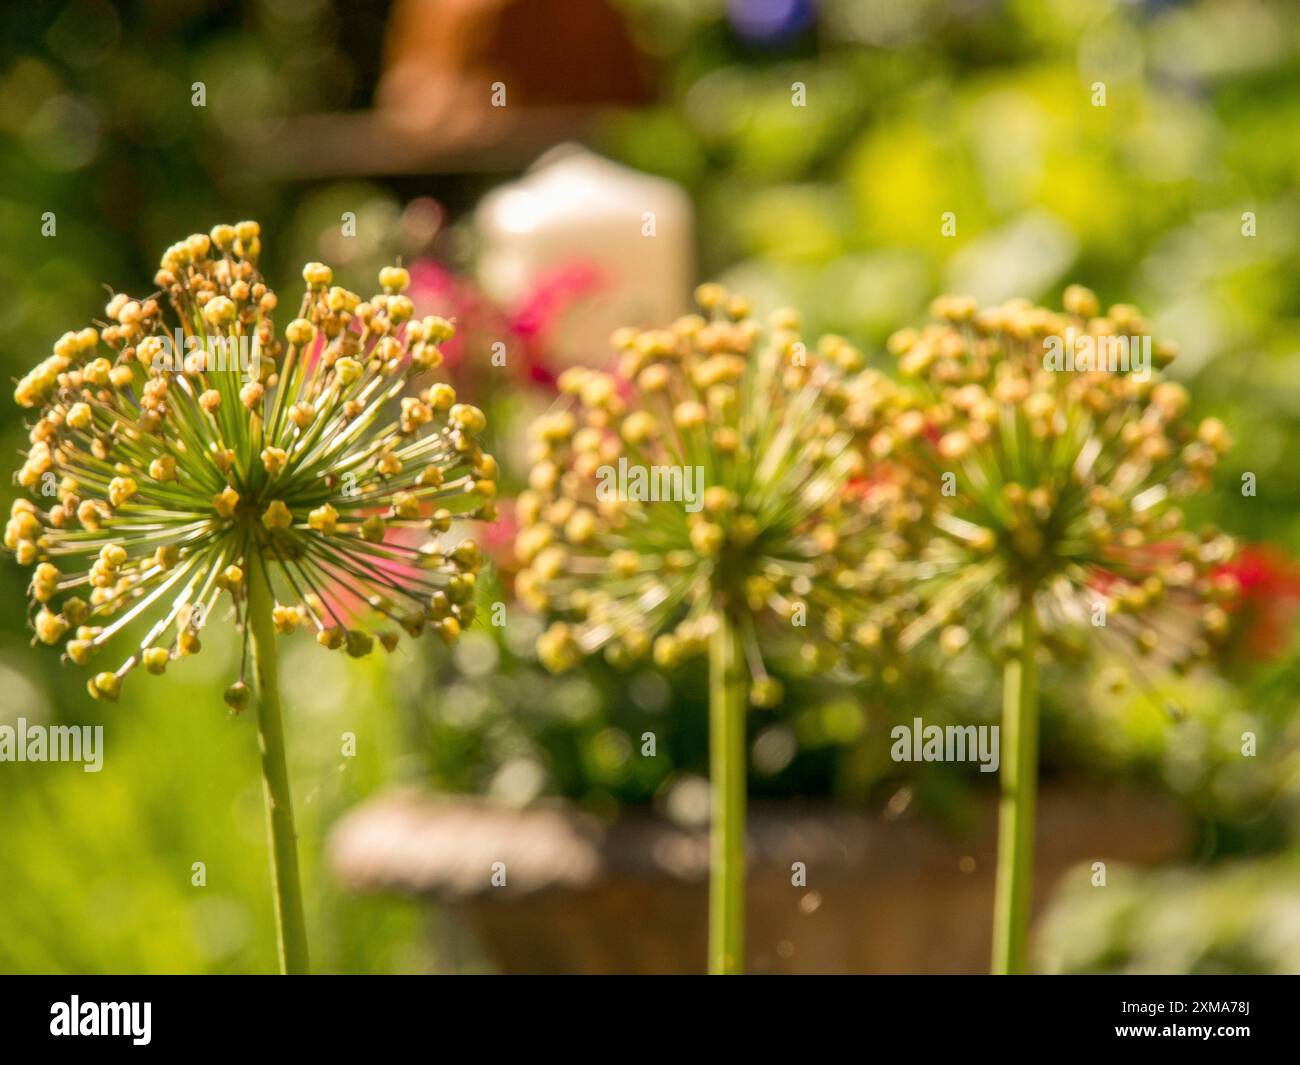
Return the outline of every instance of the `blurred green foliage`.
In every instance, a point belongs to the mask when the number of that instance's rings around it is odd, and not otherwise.
[[[1229,973],[1293,975],[1300,966],[1300,937],[1297,933],[1296,900],[1300,887],[1300,866],[1294,853],[1256,860],[1228,862],[1207,871],[1183,869],[1144,872],[1123,868],[1109,872],[1104,891],[1092,885],[1089,870],[1083,867],[1069,874],[1039,931],[1038,956],[1042,971],[1082,973],[1220,974]]]
[[[1050,303],[1071,280],[1093,287],[1104,301],[1137,303],[1183,351],[1173,373],[1187,382],[1201,408],[1231,425],[1238,441],[1206,511],[1235,532],[1300,548],[1300,483],[1288,469],[1300,433],[1300,156],[1290,135],[1300,113],[1300,12],[1282,0],[1201,0],[1192,4],[1090,0],[954,5],[927,0],[902,5],[823,0],[812,23],[776,24],[744,39],[745,11],[801,5],[625,0],[648,50],[666,56],[663,103],[649,116],[630,112],[608,122],[608,144],[624,161],[683,181],[696,195],[703,271],[768,303],[798,306],[811,332],[835,330],[878,350],[888,332],[923,318],[927,301],[944,290],[995,301],[1015,295]],[[1257,475],[1259,497],[1242,499],[1240,474]],[[947,212],[956,217],[954,236],[940,230]],[[1243,236],[1244,213],[1253,214],[1254,236]],[[806,105],[793,106],[800,85]]]
[[[219,640],[220,625],[213,624],[203,653],[159,682],[133,685],[106,715],[87,698],[36,687],[29,670],[35,655],[7,656],[0,667],[8,724],[21,715],[33,724],[56,720],[103,727],[103,769],[89,774],[77,763],[4,763],[0,784],[7,824],[0,847],[0,972],[273,972],[275,943],[256,736],[251,719],[229,717],[220,698],[233,664],[233,640]],[[340,899],[321,862],[323,834],[338,814],[380,784],[404,750],[399,723],[389,711],[386,671],[377,659],[360,664],[324,654],[307,638],[286,644],[283,666],[288,681],[286,688],[293,779],[314,963],[320,971],[397,971],[422,969],[419,911],[412,906]],[[355,756],[344,755],[347,733],[355,736]]]

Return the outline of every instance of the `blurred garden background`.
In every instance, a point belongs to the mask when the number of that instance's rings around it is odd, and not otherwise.
[[[1141,308],[1182,351],[1171,372],[1236,438],[1214,494],[1196,510],[1248,544],[1236,567],[1246,594],[1217,670],[1121,688],[1103,663],[1045,674],[1043,781],[1080,844],[1043,888],[1034,955],[1042,971],[1300,971],[1300,476],[1300,9],[1284,0],[956,2],[861,0],[414,0],[382,3],[67,0],[6,7],[0,15],[0,283],[0,362],[14,379],[47,354],[55,338],[102,315],[109,290],[147,294],[162,249],[188,233],[249,217],[262,222],[265,271],[284,297],[297,292],[299,264],[319,258],[350,288],[369,293],[379,267],[399,258],[411,268],[417,311],[457,318],[448,372],[487,413],[507,499],[523,482],[523,434],[565,364],[605,359],[602,337],[617,319],[679,313],[695,281],[713,277],[769,306],[800,307],[808,334],[837,331],[874,354],[941,291],[1054,303],[1071,280]],[[552,678],[532,658],[533,622],[510,606],[509,514],[492,538],[499,567],[486,600],[507,602],[508,625],[483,623],[452,651],[406,642],[394,656],[354,662],[293,640],[282,653],[313,961],[327,972],[404,972],[531,967],[504,957],[525,932],[437,878],[356,871],[328,841],[348,811],[402,787],[490,797],[504,809],[576,809],[598,826],[639,811],[687,829],[698,824],[707,753],[702,674],[595,666]],[[105,725],[105,770],[85,774],[78,765],[0,763],[0,970],[14,972],[261,972],[275,966],[254,730],[221,702],[236,647],[184,662],[167,685],[140,683],[116,706],[90,702],[82,675],[30,643],[22,570],[6,560],[0,576],[10,609],[0,623],[0,719]],[[892,763],[887,734],[896,721],[989,721],[997,711],[996,677],[964,657],[904,681],[840,689],[792,675],[782,705],[752,714],[750,794],[774,811],[845,811],[890,826],[884,840],[971,883],[971,914],[987,913],[980,817],[995,782],[971,765]],[[758,970],[828,967],[799,930],[837,914],[829,890],[794,892],[779,934],[751,929]],[[900,921],[940,922],[952,898],[907,889],[928,865],[883,854],[874,835],[863,853],[898,878],[861,905],[900,907]],[[862,947],[864,968],[967,968],[939,942]],[[1094,887],[1092,839],[1131,836],[1134,864],[1109,862],[1105,889]],[[26,439],[19,407],[0,414],[0,450],[14,457]],[[531,912],[543,924],[593,900],[580,893]],[[647,728],[661,738],[654,760],[637,754]],[[1109,811],[1110,821],[1084,825],[1076,809]]]

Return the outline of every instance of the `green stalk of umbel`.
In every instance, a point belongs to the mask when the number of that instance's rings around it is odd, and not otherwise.
[[[726,611],[718,612],[719,623],[711,636],[709,650],[709,719],[711,810],[709,923],[709,972],[713,975],[737,974],[744,970],[746,772],[745,749],[745,722],[748,682],[741,647],[735,625]]]
[[[272,611],[274,602],[264,565],[259,562],[251,566],[247,605],[253,663],[254,693],[268,835],[280,971],[286,974],[305,974],[310,970],[297,853],[297,846],[279,694],[277,653]]]
[[[1035,836],[1038,742],[1037,668],[1035,660],[1038,640],[1037,624],[1032,591],[1023,592],[1011,646],[1004,669],[1002,736],[1004,752],[1000,783],[999,827],[993,937],[992,970],[995,975],[1022,974],[1027,971],[1027,944],[1031,910]]]

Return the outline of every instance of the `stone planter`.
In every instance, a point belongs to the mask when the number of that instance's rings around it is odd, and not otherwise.
[[[405,893],[437,899],[469,929],[495,968],[508,973],[694,973],[705,968],[707,847],[705,832],[685,830],[648,814],[627,814],[609,826],[560,803],[513,810],[474,799],[407,790],[379,796],[352,811],[334,828],[330,862],[343,883],[356,891]],[[979,973],[988,970],[996,814],[991,799],[981,803],[972,832],[956,837],[918,818],[896,819],[836,807],[793,804],[756,806],[749,817],[748,970],[762,973]],[[1120,791],[1057,787],[1040,796],[1036,901],[1041,904],[1064,869],[1086,860],[1158,865],[1185,856],[1192,840],[1191,822],[1173,805],[1156,797]],[[794,862],[806,869],[806,885],[792,885]]]

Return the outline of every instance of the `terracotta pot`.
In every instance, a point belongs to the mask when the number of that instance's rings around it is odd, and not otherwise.
[[[408,790],[383,795],[357,808],[337,825],[331,840],[331,863],[342,881],[355,890],[398,892],[436,898],[468,926],[495,968],[508,973],[695,973],[705,969],[707,844],[705,832],[684,829],[648,814],[628,814],[608,826],[561,803],[517,810],[474,799]],[[972,832],[956,837],[921,819],[789,803],[752,808],[748,824],[747,969],[755,973],[980,973],[988,969],[996,812],[990,799],[981,803]],[[1191,821],[1172,804],[1150,795],[1073,787],[1046,789],[1040,797],[1035,903],[1041,904],[1063,871],[1081,861],[1161,864],[1185,856],[1192,840]]]

